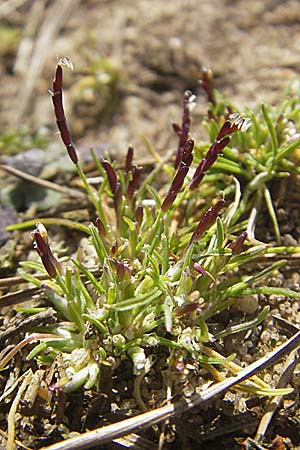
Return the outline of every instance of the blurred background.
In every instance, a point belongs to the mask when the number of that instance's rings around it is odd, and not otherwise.
[[[284,89],[292,79],[299,76],[300,22],[300,0],[174,0],[170,2],[157,0],[1,0],[0,5],[0,72],[1,76],[0,93],[0,149],[2,154],[12,153],[32,147],[43,147],[48,139],[58,141],[50,94],[57,58],[68,56],[74,65],[74,71],[65,69],[64,92],[68,121],[77,145],[96,146],[107,149],[115,155],[126,152],[129,142],[133,144],[137,154],[145,154],[144,136],[150,140],[157,150],[162,151],[177,140],[171,129],[171,121],[180,121],[183,90],[188,89],[199,95],[192,129],[196,136],[202,133],[197,127],[197,116],[206,111],[206,101],[198,83],[203,67],[213,69],[216,87],[243,111],[244,106],[252,106],[264,101],[270,104],[277,102]]]

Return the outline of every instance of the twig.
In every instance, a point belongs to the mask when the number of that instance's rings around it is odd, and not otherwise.
[[[272,317],[278,326],[287,333],[288,336],[291,336],[299,331],[300,331],[299,327],[289,322],[278,315],[272,314]]]
[[[12,286],[15,286],[19,284],[25,284],[26,282],[22,276],[12,276],[14,277],[1,278],[0,281],[0,288]],[[38,289],[36,288],[32,288],[30,289],[25,290],[18,292],[16,292],[2,296],[0,296],[0,306],[4,306],[1,301],[5,299],[9,296],[14,296],[22,294],[31,295],[29,296],[35,295],[34,289]],[[89,268],[89,270],[93,275],[98,276],[102,273],[101,272],[100,270],[96,268]],[[45,274],[36,274],[35,277],[39,280],[45,280],[49,278],[49,276]],[[87,278],[82,274],[81,273],[81,278],[85,280]],[[298,331],[299,330],[295,330],[294,332]]]
[[[18,8],[22,6],[23,4],[27,3],[28,0],[5,0],[7,1],[3,1],[0,6],[0,18],[3,18],[7,16]]]
[[[19,324],[16,326],[12,326],[5,330],[0,336],[0,345],[8,339],[13,337],[17,334],[25,332],[32,329],[34,327],[53,323],[56,321],[55,312],[53,308],[48,308],[47,310],[40,312],[29,317],[25,319]]]
[[[15,417],[20,400],[28,385],[29,384],[32,377],[32,372],[30,368],[20,387],[15,398],[14,399],[9,412],[7,420],[8,424],[8,436],[6,449],[9,450],[13,450],[14,446],[15,428]]]
[[[171,404],[130,418],[118,423],[109,425],[80,435],[65,441],[57,443],[43,449],[45,450],[63,450],[90,449],[96,446],[109,442],[114,439],[128,434],[134,431],[147,428],[167,419],[183,413],[212,399],[216,396],[224,393],[229,389],[251,377],[258,372],[268,367],[276,362],[294,349],[300,342],[300,331],[290,339],[275,350],[249,366],[234,376],[230,377],[225,380],[215,384],[199,394],[196,394],[189,399],[185,399],[175,404]]]
[[[3,287],[15,286],[19,284],[26,283],[26,282],[23,277],[19,276],[12,276],[14,277],[1,278],[0,281],[0,288]],[[48,279],[49,278],[48,275],[42,274],[39,274],[35,275],[35,277],[40,280]],[[0,297],[0,306],[2,306],[1,301],[5,296],[1,296],[3,297]],[[14,295],[17,293],[12,293],[14,294],[8,294],[10,295]],[[26,291],[22,291],[23,293]]]
[[[21,341],[11,349],[5,354],[3,356],[0,362],[0,370],[4,369],[9,361],[23,348],[27,345],[34,341],[44,339],[61,339],[61,336],[53,334],[48,333],[37,333],[27,337]]]
[[[12,393],[18,385],[19,384],[22,382],[25,377],[26,377],[27,373],[26,372],[21,375],[21,376],[16,379],[12,385],[10,385],[8,389],[4,390],[4,391],[0,397],[0,403]]]
[[[32,52],[34,46],[35,38],[40,23],[45,12],[47,2],[45,0],[41,0],[37,2],[32,2],[30,11],[26,15],[26,20],[22,32],[22,38],[19,45],[15,58],[13,71],[16,74],[23,76],[26,74],[27,69],[30,64],[30,60]]]
[[[16,304],[28,301],[28,300],[32,299],[32,296],[37,294],[41,292],[41,289],[37,287],[29,289],[28,289],[24,291],[25,290],[23,290],[9,294],[3,295],[5,296],[0,297],[0,307],[2,307]]]
[[[19,450],[23,449],[27,450],[31,450],[30,448],[21,442],[19,440],[15,439],[15,442],[18,446]],[[6,439],[7,439],[7,433],[3,432],[0,428],[0,435]]]
[[[125,448],[129,448],[133,450],[157,450],[157,446],[156,443],[154,443],[134,433],[131,433],[130,435],[118,438],[113,441],[116,445],[116,448],[119,449],[120,447]]]
[[[277,396],[272,398],[269,403],[265,413],[261,419],[255,437],[255,441],[261,441],[263,437],[264,437],[272,419],[276,411],[279,407],[282,400],[282,396]],[[277,385],[278,388],[285,387],[289,381],[297,363],[299,362],[298,354],[298,350],[296,348],[290,355],[285,364],[281,375]]]
[[[12,167],[0,163],[0,169],[5,171],[24,180],[31,182],[44,188],[53,190],[65,195],[78,199],[88,199],[88,196],[84,193],[80,191],[63,186],[57,184],[28,174]]]
[[[57,0],[51,3],[45,15],[45,18],[40,27],[33,52],[30,65],[27,71],[25,79],[21,87],[20,93],[17,99],[18,103],[18,107],[12,121],[12,126],[17,127],[32,101],[32,94],[36,84],[36,80],[38,80],[43,69],[48,53],[49,48],[53,43],[60,29],[65,23],[70,14],[79,2],[79,0],[66,0],[61,3],[61,0]]]

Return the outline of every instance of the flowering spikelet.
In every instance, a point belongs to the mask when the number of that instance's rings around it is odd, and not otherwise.
[[[141,168],[136,166],[131,168],[131,175],[132,177],[128,184],[126,195],[127,199],[130,200],[133,198],[135,192],[138,188],[140,184],[141,176]]]
[[[184,94],[183,107],[182,125],[180,128],[177,124],[173,124],[173,130],[178,134],[179,138],[178,148],[177,151],[175,163],[175,168],[178,168],[182,159],[184,148],[189,135],[190,127],[190,100],[194,97],[191,91],[187,90]]]
[[[161,210],[166,211],[172,205],[177,195],[183,184],[186,175],[187,175],[188,171],[193,159],[192,151],[194,146],[194,140],[188,139],[185,144],[183,151],[181,160],[180,165],[166,196],[162,205]]]
[[[216,105],[216,102],[214,93],[213,82],[212,83],[213,77],[213,73],[210,69],[204,68],[202,71],[202,77],[199,83],[202,88],[205,92],[207,96],[208,101],[213,105]]]
[[[125,170],[126,174],[132,169],[132,165],[133,157],[134,150],[132,146],[129,146],[127,151],[125,163]]]
[[[203,215],[198,224],[198,225],[191,238],[189,245],[194,241],[199,239],[202,235],[216,220],[218,215],[225,203],[225,199],[220,199],[216,204],[208,209]]]
[[[113,194],[116,194],[117,188],[118,190],[118,184],[119,186],[117,175],[114,169],[110,163],[108,161],[104,160],[101,163],[106,172],[108,180],[111,190]]]
[[[242,232],[238,238],[229,243],[226,247],[231,249],[232,250],[232,254],[234,255],[239,254],[245,241],[247,237],[247,232],[245,231],[243,232]]]
[[[106,231],[105,227],[103,223],[99,217],[97,217],[95,221],[95,224],[98,230],[99,235],[104,238],[106,237]]]
[[[228,135],[233,133],[239,130],[243,132],[247,130],[251,124],[250,118],[242,118],[238,113],[234,113],[229,115],[228,120],[225,121],[218,134],[215,140],[210,147],[204,159],[201,160],[193,176],[190,186],[191,190],[195,189],[202,180],[206,172],[213,164],[216,160],[218,156],[224,148],[229,144],[230,138]]]
[[[46,270],[51,278],[55,278],[57,274],[62,272],[62,267],[53,254],[50,248],[48,241],[48,234],[46,229],[42,223],[38,222],[37,221],[35,230],[30,234],[34,242],[34,247],[39,255]]]
[[[78,163],[78,158],[76,150],[72,141],[69,129],[67,123],[65,115],[63,106],[62,91],[62,84],[63,76],[62,65],[66,65],[72,68],[72,64],[65,58],[60,60],[56,69],[56,74],[53,83],[52,102],[53,102],[57,125],[61,135],[62,140],[68,152],[70,158],[73,163],[76,164]],[[66,61],[70,63],[67,64]]]

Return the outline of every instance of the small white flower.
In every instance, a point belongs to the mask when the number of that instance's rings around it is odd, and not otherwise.
[[[193,93],[193,95],[191,95],[188,101],[188,106],[190,113],[196,106],[196,97]]]
[[[61,65],[62,65],[66,66],[72,70],[74,69],[74,67],[72,61],[67,57],[63,57],[58,60],[58,64]]]
[[[251,125],[251,119],[249,118],[244,118],[239,115],[239,113],[233,113],[229,115],[229,121],[233,124],[231,125],[236,125],[240,131],[245,132]]]

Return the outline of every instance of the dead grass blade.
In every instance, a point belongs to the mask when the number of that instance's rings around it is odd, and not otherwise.
[[[86,194],[78,190],[73,189],[63,186],[57,184],[37,177],[33,176],[14,168],[0,163],[0,170],[4,170],[6,172],[18,177],[19,178],[30,182],[40,186],[44,188],[53,190],[76,199],[87,199],[88,197]]]
[[[7,418],[8,428],[7,434],[8,436],[6,448],[8,450],[12,450],[14,449],[15,437],[15,418],[20,401],[24,392],[29,384],[33,374],[32,373],[31,369],[30,368],[20,387],[13,401]]]
[[[32,96],[36,82],[40,77],[42,71],[47,57],[49,48],[52,46],[59,31],[66,21],[72,11],[80,1],[78,0],[66,0],[61,3],[61,0],[57,0],[52,2],[45,14],[45,18],[39,29],[32,55],[31,62],[26,74],[26,77],[21,87],[20,93],[17,99],[18,104],[17,113],[12,119],[12,126],[17,127],[24,114],[25,114],[32,100]]]
[[[0,18],[2,19],[6,17],[24,4],[28,2],[28,0],[5,0],[1,2],[0,7]]]
[[[279,408],[282,401],[282,396],[277,396],[270,399],[265,413],[261,419],[257,430],[256,435],[254,440],[258,442],[262,440],[266,433],[272,419],[277,409]],[[279,388],[286,387],[287,383],[288,384],[296,365],[299,361],[298,350],[294,350],[290,355],[287,360],[285,364],[280,378],[276,387]]]
[[[33,296],[39,294],[41,291],[41,289],[37,287],[33,287],[35,288],[30,288],[26,290],[20,290],[20,291],[7,294],[0,297],[0,307],[8,306],[13,305],[31,300]]]

